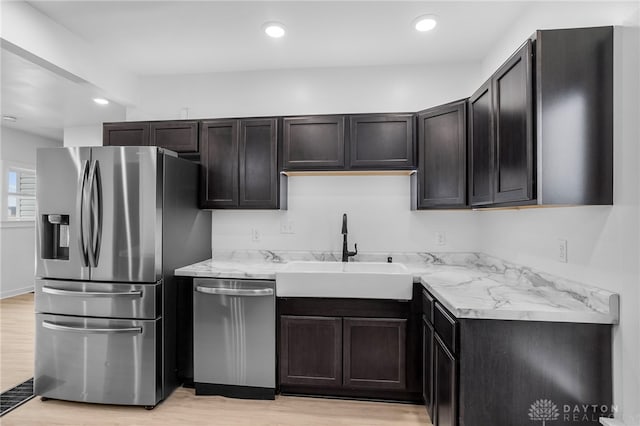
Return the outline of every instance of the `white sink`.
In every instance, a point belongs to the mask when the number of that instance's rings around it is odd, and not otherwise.
[[[341,298],[362,298],[408,300],[412,299],[413,276],[404,265],[396,263],[370,262],[305,262],[298,261],[289,263],[276,273],[276,292],[278,297],[318,297]]]

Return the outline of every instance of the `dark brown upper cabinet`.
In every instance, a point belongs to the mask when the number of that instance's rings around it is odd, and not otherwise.
[[[415,167],[414,114],[383,114],[339,115],[317,116],[287,117],[283,119],[283,170],[299,171],[330,170],[388,170],[411,169]]]
[[[613,27],[540,30],[500,67],[493,75],[469,100],[469,198],[471,206],[554,205],[596,205],[613,203]]]
[[[534,197],[533,105],[532,60],[532,42],[528,41],[503,64],[486,83],[481,86],[469,99],[469,201],[472,206],[483,206],[497,203],[520,202],[531,201]]]
[[[150,145],[161,147],[180,153],[194,153],[198,152],[198,121],[163,121],[159,122],[150,122]]]
[[[330,170],[343,169],[345,165],[345,116],[338,115],[330,116],[313,116],[287,117],[283,119],[283,169],[288,170]]]
[[[532,42],[529,40],[497,70],[492,79],[495,157],[494,174],[494,203],[526,201],[534,199],[533,176],[533,125]]]
[[[494,191],[493,180],[494,158],[492,98],[491,81],[489,80],[478,89],[469,99],[468,130],[469,164],[469,180],[468,184],[470,205],[475,206],[492,204]]]
[[[455,208],[466,207],[467,189],[466,175],[467,163],[466,99],[422,111],[417,114],[418,128],[418,172],[417,176],[418,208],[424,209],[431,208]]]
[[[244,208],[252,208],[273,209],[278,208],[278,186],[279,174],[277,157],[278,151],[277,139],[278,119],[245,119],[240,121],[239,172],[239,207]]]
[[[137,122],[104,123],[103,127],[103,145],[108,146],[156,146],[168,149],[181,154],[193,154],[198,152],[198,121],[177,121]]]
[[[537,31],[536,36],[536,101],[538,176],[538,203],[545,204],[605,205],[613,203],[613,72],[614,28],[610,27],[600,27]]]
[[[415,167],[414,154],[414,114],[365,114],[363,115],[353,115],[349,117],[349,168],[356,169],[411,169]]]
[[[278,120],[274,118],[266,119],[220,120],[202,121],[200,131],[202,172],[201,189],[201,208],[229,209],[275,209],[279,207],[279,179],[277,165],[277,128]]]
[[[103,146],[145,146],[149,145],[149,122],[122,122],[120,123],[103,123]]]
[[[201,172],[201,208],[233,208],[238,206],[239,189],[238,182],[238,138],[239,120],[212,120],[202,122],[200,130],[200,146],[202,167]]]

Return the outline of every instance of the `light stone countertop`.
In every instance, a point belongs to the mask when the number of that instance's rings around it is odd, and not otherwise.
[[[357,256],[356,261],[385,261],[390,255],[395,263],[403,263],[414,276],[414,282],[420,282],[429,291],[457,318],[595,323],[612,324],[619,322],[619,295],[611,292],[554,276],[479,253],[364,253]],[[275,274],[291,261],[340,261],[340,253],[313,252],[235,251],[214,253],[215,258],[177,269],[174,274],[182,276],[239,279],[260,279],[275,280]]]

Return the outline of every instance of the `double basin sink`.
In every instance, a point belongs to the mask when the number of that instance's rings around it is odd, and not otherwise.
[[[276,291],[278,297],[319,297],[411,300],[412,296],[413,275],[404,265],[395,263],[371,262],[317,262],[295,261],[289,263],[281,270],[276,273]]]

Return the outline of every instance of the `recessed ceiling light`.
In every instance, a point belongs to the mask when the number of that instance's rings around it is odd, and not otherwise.
[[[13,122],[17,121],[17,118],[14,116],[4,115],[3,114],[2,119],[6,121]]]
[[[94,98],[93,100],[96,104],[103,105],[108,105],[109,103],[110,102],[106,99],[102,98]]]
[[[263,29],[265,33],[269,36],[273,38],[280,38],[284,36],[286,31],[284,25],[280,23],[276,22],[268,22],[263,25]]]
[[[413,21],[413,25],[416,30],[420,32],[424,32],[429,31],[436,27],[437,23],[435,15],[424,15],[417,18]]]

